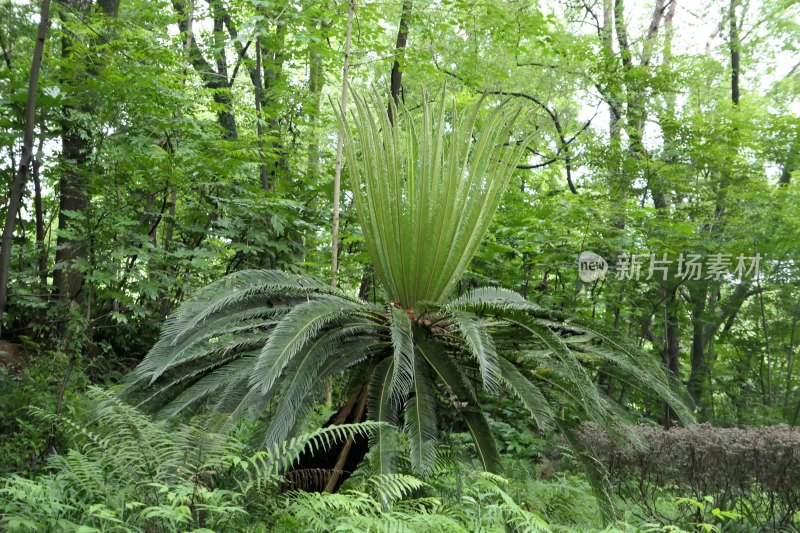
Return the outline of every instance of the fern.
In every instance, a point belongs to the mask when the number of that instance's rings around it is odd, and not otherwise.
[[[34,531],[89,530],[93,529],[118,531],[189,530],[202,527],[213,530],[246,530],[255,518],[265,522],[271,520],[276,496],[285,480],[284,475],[303,452],[315,453],[355,435],[369,437],[381,424],[373,422],[328,427],[274,444],[267,449],[251,454],[243,443],[230,436],[210,431],[199,422],[172,427],[151,418],[107,392],[92,388],[88,394],[96,404],[92,423],[87,427],[33,409],[37,416],[56,423],[73,443],[73,449],[49,459],[50,473],[31,480],[13,476],[1,481],[0,496],[1,526],[9,529]],[[400,486],[396,483],[387,489],[387,495],[403,496]]]
[[[503,533],[510,531],[516,533],[550,531],[547,523],[537,515],[521,507],[503,488],[508,483],[504,478],[486,473],[472,476],[468,491],[457,501],[450,503],[437,496],[430,485],[410,476],[398,475],[379,475],[368,478],[360,490],[350,489],[337,494],[293,493],[285,497],[288,513],[295,522],[296,529],[324,532],[329,531],[373,531],[377,532],[426,533],[432,531],[467,533],[478,531]]]

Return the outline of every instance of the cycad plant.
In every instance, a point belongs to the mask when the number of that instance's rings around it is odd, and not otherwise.
[[[487,471],[499,470],[499,456],[479,399],[485,394],[515,394],[543,430],[564,424],[565,412],[615,428],[620,420],[614,404],[599,391],[593,379],[600,369],[668,402],[680,416],[691,417],[656,362],[601,327],[545,309],[506,289],[483,287],[454,298],[452,290],[479,246],[528,140],[515,134],[519,111],[504,103],[488,106],[481,100],[464,113],[443,94],[418,112],[392,108],[392,123],[380,98],[355,95],[350,117],[338,114],[345,141],[350,187],[369,255],[388,300],[380,305],[363,301],[312,277],[275,271],[241,271],[201,289],[166,321],[160,340],[132,374],[128,389],[144,404],[168,418],[204,407],[227,415],[228,422],[247,416],[264,419],[264,443],[281,442],[296,431],[312,408],[326,379],[346,372],[351,377],[342,405],[330,423],[352,422],[367,418],[383,422],[369,443],[378,472],[392,472],[399,431],[406,431],[414,473],[426,475],[437,457],[437,413],[445,408],[461,419],[474,441],[477,456]],[[343,471],[352,470],[365,449],[348,442],[325,460],[308,463],[333,472],[328,489],[337,487]]]

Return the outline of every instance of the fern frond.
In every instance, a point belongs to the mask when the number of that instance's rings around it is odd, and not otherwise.
[[[403,474],[381,474],[367,478],[367,482],[376,498],[380,502],[391,505],[393,503],[408,497],[414,492],[422,489],[428,487],[426,483],[412,476]]]

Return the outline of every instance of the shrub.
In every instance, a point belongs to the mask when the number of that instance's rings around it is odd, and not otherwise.
[[[719,428],[704,424],[690,428],[674,428],[667,430],[639,425],[637,432],[643,445],[632,449],[620,447],[598,425],[586,424],[580,436],[608,469],[620,496],[639,505],[652,517],[659,517],[664,496],[689,496],[696,501],[706,501],[710,495],[716,508],[734,510],[748,524],[762,528],[784,528],[796,523],[800,509],[800,431],[786,426],[769,426],[757,428]],[[684,505],[678,507],[679,517],[660,517],[671,520],[700,520],[698,506]]]

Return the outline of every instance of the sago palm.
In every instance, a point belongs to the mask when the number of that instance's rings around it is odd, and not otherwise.
[[[369,443],[378,471],[391,472],[397,447],[397,431],[407,432],[412,470],[423,475],[430,471],[437,454],[437,410],[448,409],[460,417],[474,440],[476,453],[486,471],[499,470],[498,452],[479,399],[484,395],[505,392],[515,395],[543,430],[560,425],[566,411],[611,427],[620,420],[613,403],[598,390],[593,379],[600,368],[669,403],[680,416],[690,417],[657,363],[599,326],[545,309],[506,289],[483,287],[454,298],[453,289],[480,244],[528,139],[518,137],[515,125],[520,111],[508,105],[485,106],[481,101],[463,113],[442,94],[434,105],[423,104],[419,113],[393,108],[391,124],[380,98],[355,95],[350,117],[338,115],[345,142],[350,187],[369,255],[388,300],[382,304],[368,303],[312,277],[273,271],[241,271],[200,290],[166,321],[161,338],[131,376],[129,388],[146,405],[168,418],[204,407],[226,414],[230,422],[245,416],[264,419],[264,443],[280,442],[295,432],[313,407],[326,380],[343,372],[351,375],[349,392],[332,422],[356,421],[366,417],[384,423]],[[327,462],[312,463],[338,473],[354,468],[353,446],[344,446]]]

